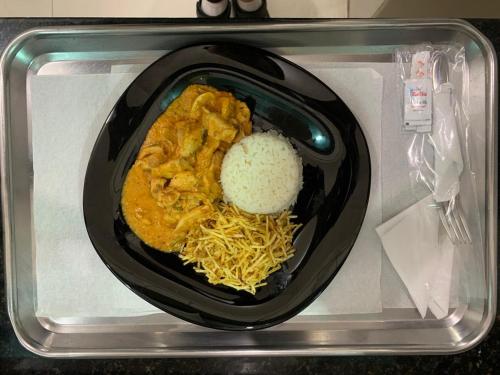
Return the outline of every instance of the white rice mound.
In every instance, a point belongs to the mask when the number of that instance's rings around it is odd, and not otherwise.
[[[299,192],[302,187],[302,162],[296,151],[286,138],[273,131],[261,133],[256,133],[244,138],[239,142],[233,145],[226,154],[223,160],[221,174],[221,181],[225,201],[235,205],[248,213],[261,214],[271,214],[280,212],[287,209],[295,203]]]

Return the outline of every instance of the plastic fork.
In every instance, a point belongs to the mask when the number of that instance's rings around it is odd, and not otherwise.
[[[448,236],[454,245],[472,244],[472,240],[469,228],[468,227],[458,195],[453,198],[454,199],[447,202],[435,203],[439,210],[440,220]]]
[[[436,201],[436,205],[439,209],[439,214],[441,222],[453,244],[470,244],[472,240],[459,197],[460,176],[462,172],[463,164],[460,146],[460,139],[453,107],[453,86],[449,81],[448,59],[445,54],[440,53],[434,58],[433,69],[433,82],[434,90],[440,89],[434,93],[434,113],[433,120],[434,132],[432,136],[435,152],[449,153],[445,155],[455,161],[455,165],[460,164],[460,168],[450,175],[449,170],[450,166],[449,162],[443,162],[442,155],[434,158],[434,173],[445,180],[439,183],[436,179],[432,190]],[[445,123],[446,140],[454,139],[454,144],[447,143],[440,139],[440,131],[437,127]],[[440,146],[436,147],[436,140]]]

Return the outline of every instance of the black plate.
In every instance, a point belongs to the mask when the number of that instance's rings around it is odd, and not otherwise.
[[[110,114],[96,142],[87,168],[83,198],[84,215],[89,236],[100,257],[114,274],[137,294],[160,309],[191,322],[218,329],[247,330],[264,328],[287,320],[309,305],[331,281],[345,260],[360,230],[368,202],[370,183],[370,158],[365,138],[356,119],[344,103],[325,85],[306,71],[276,55],[253,47],[227,44],[209,44],[182,48],[165,56],[146,69],[125,91]],[[120,200],[124,180],[152,123],[184,88],[193,83],[205,83],[233,93],[248,104],[253,114],[254,129],[276,129],[290,139],[302,157],[304,181],[294,212],[303,226],[295,239],[296,255],[267,279],[268,285],[261,287],[255,295],[209,284],[203,275],[195,273],[190,265],[184,267],[176,255],[159,252],[146,245],[130,230],[121,213]]]

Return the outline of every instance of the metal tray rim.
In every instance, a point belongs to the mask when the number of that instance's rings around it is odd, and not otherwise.
[[[6,291],[8,312],[15,334],[24,348],[43,357],[126,357],[131,356],[154,357],[249,356],[270,355],[274,356],[291,355],[313,355],[324,356],[336,354],[343,355],[376,354],[408,354],[459,353],[470,349],[480,343],[491,329],[495,320],[497,287],[497,237],[496,233],[497,211],[497,178],[496,174],[497,138],[496,124],[498,115],[497,100],[497,58],[491,42],[473,26],[466,21],[458,19],[436,19],[422,20],[409,19],[367,20],[313,20],[309,22],[302,20],[294,20],[285,22],[224,24],[224,31],[231,32],[244,30],[248,32],[261,31],[273,32],[299,29],[313,31],[324,29],[333,30],[342,30],[355,28],[372,29],[392,27],[410,27],[420,26],[454,28],[466,33],[483,47],[482,51],[489,74],[487,83],[488,97],[486,122],[491,124],[488,135],[494,140],[493,149],[487,149],[486,159],[489,163],[487,185],[489,191],[493,191],[492,209],[487,210],[488,224],[487,230],[488,242],[494,250],[488,251],[489,266],[486,270],[489,302],[481,326],[475,337],[463,345],[443,348],[401,346],[396,349],[379,348],[369,346],[359,350],[344,348],[338,346],[308,349],[235,349],[217,349],[208,353],[202,350],[162,350],[156,349],[152,351],[131,350],[79,351],[68,350],[49,352],[40,348],[24,331],[16,315],[16,301],[13,294],[16,282],[13,273],[12,252],[9,192],[10,182],[8,178],[6,156],[8,154],[5,124],[9,121],[5,112],[7,98],[4,91],[6,69],[10,60],[26,41],[41,35],[52,34],[103,34],[126,35],[141,32],[148,33],[173,31],[177,32],[192,33],[217,30],[222,24],[199,25],[193,24],[133,25],[61,26],[35,28],[22,33],[9,43],[0,57],[0,84],[2,88],[0,95],[0,142],[3,147],[0,159],[2,199]]]

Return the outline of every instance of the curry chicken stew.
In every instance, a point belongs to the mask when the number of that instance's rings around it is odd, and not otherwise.
[[[150,129],[134,163],[127,175],[122,194],[122,208],[126,221],[137,236],[150,246],[163,251],[178,251],[181,247],[188,231],[194,226],[209,218],[213,211],[213,203],[222,199],[222,190],[219,181],[222,161],[225,153],[231,145],[251,133],[252,129],[249,109],[246,104],[238,100],[230,93],[221,91],[206,85],[191,85],[185,89],[157,119]]]

